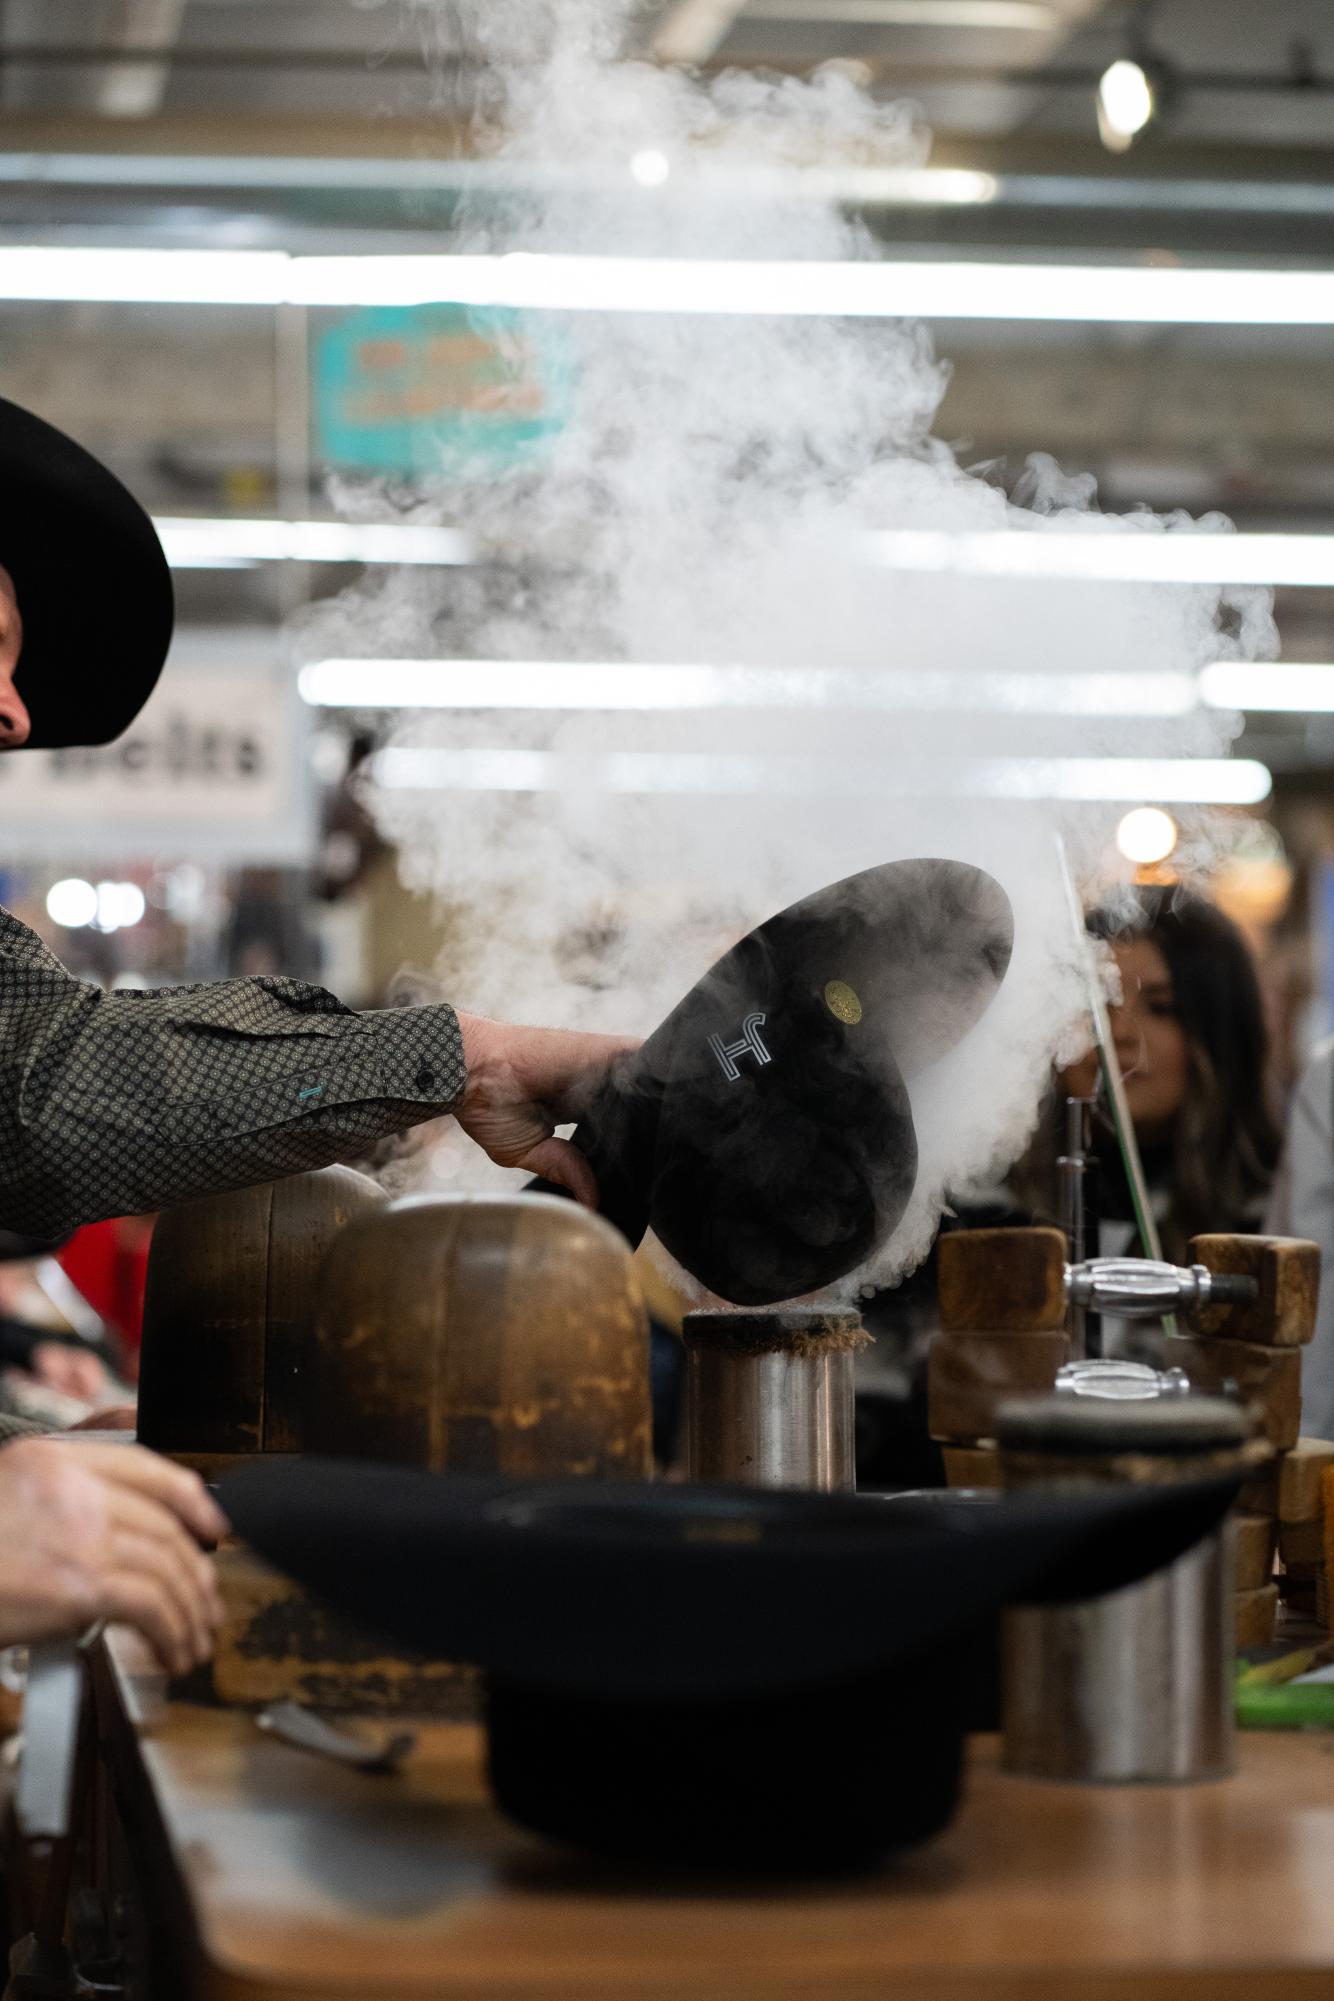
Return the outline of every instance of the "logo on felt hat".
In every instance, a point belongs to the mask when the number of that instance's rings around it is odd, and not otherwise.
[[[741,1076],[736,1060],[745,1056],[754,1057],[757,1067],[764,1067],[772,1060],[771,1053],[759,1033],[767,1019],[766,1013],[756,1011],[747,1015],[743,1023],[740,1038],[726,1045],[718,1034],[710,1034],[709,1045],[728,1082],[737,1082]]]

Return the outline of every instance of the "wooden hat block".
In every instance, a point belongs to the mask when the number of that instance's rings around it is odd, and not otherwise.
[[[648,1318],[628,1245],[605,1220],[564,1199],[528,1195],[401,1199],[353,1221],[331,1246],[319,1282],[303,1419],[304,1450],[453,1471],[541,1478],[568,1476],[646,1478],[651,1472]]]
[[[599,1217],[559,1199],[525,1195],[493,1198],[412,1198],[365,1208],[333,1236],[312,1294],[299,1375],[299,1420],[291,1431],[302,1451],[477,1473],[643,1478],[651,1472],[648,1323],[629,1249],[621,1235]],[[212,1672],[212,1692],[226,1703],[259,1704],[285,1699],[353,1713],[473,1715],[478,1687],[475,1670],[386,1647],[349,1624],[242,1548],[226,1552],[221,1575],[229,1613]]]
[[[177,1205],[163,1212],[155,1227],[148,1263],[138,1408],[138,1440],[214,1478],[239,1460],[260,1453],[301,1452],[312,1313],[319,1270],[334,1239],[352,1220],[383,1209],[387,1198],[374,1182],[348,1168],[335,1166]]]

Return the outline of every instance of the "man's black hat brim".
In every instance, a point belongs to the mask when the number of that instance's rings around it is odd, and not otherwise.
[[[113,741],[134,721],[157,683],[170,643],[175,609],[170,572],[152,521],[122,483],[87,451],[43,420],[0,397],[0,563],[14,579],[24,638],[14,682],[32,720],[28,748],[95,746]]]

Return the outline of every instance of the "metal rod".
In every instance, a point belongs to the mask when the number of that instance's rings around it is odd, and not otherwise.
[[[1093,1101],[1072,1096],[1065,1098],[1064,1148],[1056,1163],[1059,1181],[1059,1222],[1068,1242],[1070,1267],[1082,1266],[1086,1258],[1086,1177],[1088,1169],[1089,1116]],[[1100,1353],[1100,1341],[1090,1328],[1087,1302],[1074,1290],[1069,1291],[1067,1306],[1067,1330],[1073,1359],[1085,1359],[1091,1352]]]

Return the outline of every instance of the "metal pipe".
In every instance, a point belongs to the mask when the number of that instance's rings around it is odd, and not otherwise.
[[[1231,1665],[1234,1615],[1230,1521],[1185,1555],[1139,1585],[1075,1604],[1011,1609],[1002,1620],[1005,1768],[1031,1777],[1099,1783],[1180,1782],[1226,1776],[1234,1766]]]
[[[1070,1096],[1065,1099],[1064,1149],[1057,1161],[1059,1188],[1059,1222],[1068,1242],[1070,1270],[1081,1266],[1085,1260],[1087,1223],[1086,1206],[1086,1179],[1088,1168],[1088,1119],[1094,1100]],[[1072,1357],[1082,1359],[1091,1352],[1100,1353],[1100,1341],[1089,1325],[1087,1301],[1076,1298],[1068,1289],[1067,1328]]]

